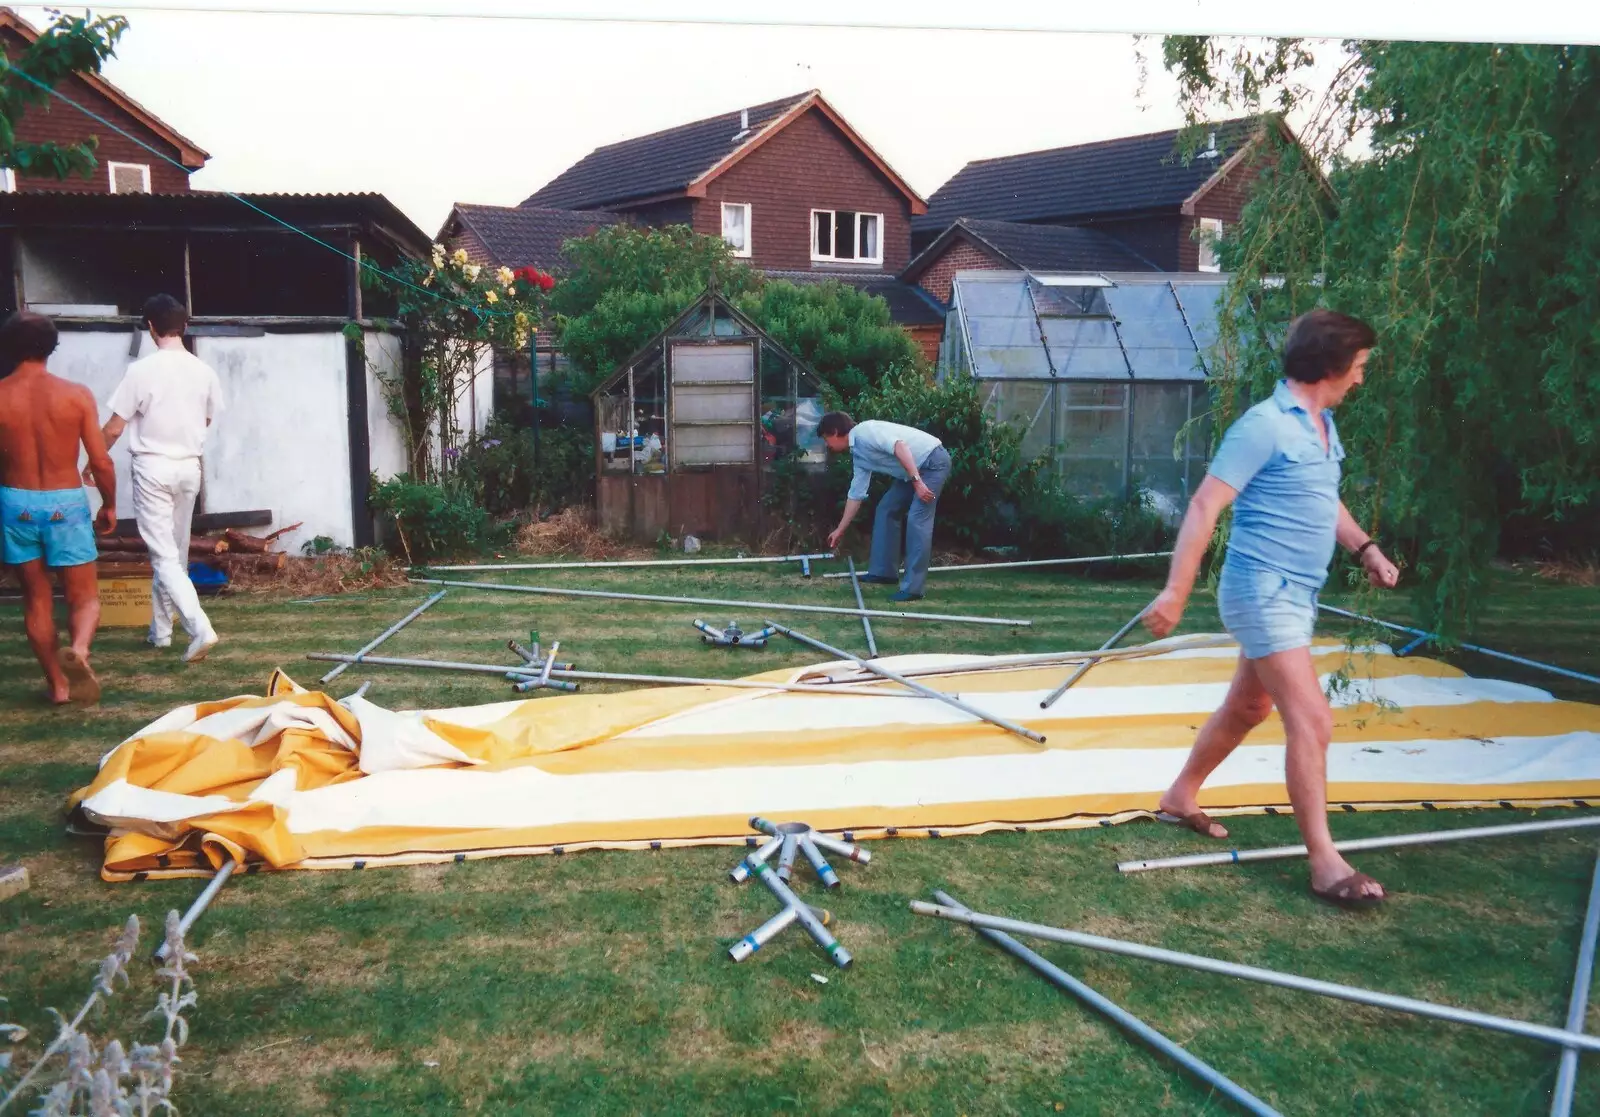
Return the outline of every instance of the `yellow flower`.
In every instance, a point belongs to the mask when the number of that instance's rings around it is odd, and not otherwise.
[[[465,265],[468,261],[468,257],[467,252],[463,249],[458,248],[451,256],[452,262],[458,265]]]
[[[425,276],[422,281],[422,286],[430,286],[434,277],[434,272],[430,270]]]
[[[485,295],[486,301],[491,304],[498,302],[498,295],[492,290],[488,290]]]
[[[514,286],[507,286],[506,291],[507,295],[514,297],[516,294],[516,290]]]
[[[508,267],[502,266],[497,269],[497,277],[501,285],[508,288],[514,283],[514,272]]]
[[[464,271],[469,281],[476,281],[481,271],[481,266],[474,264],[469,264],[465,266]]]

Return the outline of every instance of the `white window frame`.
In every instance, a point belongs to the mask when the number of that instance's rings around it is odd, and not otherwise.
[[[16,173],[13,167],[0,168],[0,193],[12,193],[17,191]]]
[[[1218,218],[1202,217],[1198,219],[1197,232],[1198,253],[1197,270],[1206,273],[1220,273],[1221,266],[1216,253],[1216,245],[1224,236],[1224,222]]]
[[[812,262],[858,263],[882,265],[883,261],[885,223],[883,214],[863,211],[843,211],[856,213],[855,228],[853,232],[855,242],[859,247],[861,232],[860,221],[862,217],[873,217],[877,223],[877,254],[873,257],[852,256],[843,258],[834,254],[821,254],[818,250],[816,216],[820,214],[829,214],[830,228],[836,225],[838,209],[811,209],[809,234]]]
[[[125,170],[134,169],[141,172],[143,183],[143,193],[151,193],[151,183],[150,168],[148,164],[138,164],[118,162],[108,162],[108,182],[111,193],[130,193],[126,191],[117,191],[116,186],[116,174],[119,169]]]
[[[743,249],[734,248],[732,255],[738,258],[751,258],[753,250],[753,231],[752,220],[753,212],[751,203],[737,203],[721,202],[723,237],[726,243],[726,219],[727,211],[731,209],[738,209],[743,211],[744,223],[744,239],[745,243]]]

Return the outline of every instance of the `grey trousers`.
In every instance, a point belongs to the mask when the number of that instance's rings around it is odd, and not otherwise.
[[[900,582],[900,591],[922,595],[929,565],[937,499],[950,474],[951,459],[944,447],[937,447],[919,469],[923,482],[934,494],[935,502],[927,503],[918,500],[910,482],[897,480],[880,500],[876,509],[868,573],[876,577],[893,578],[898,573],[903,539],[905,554],[905,573]]]

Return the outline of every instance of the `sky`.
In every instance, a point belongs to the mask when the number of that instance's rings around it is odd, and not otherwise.
[[[1591,2],[1455,0],[1443,22],[1423,4],[1346,0],[1334,12],[1254,0],[1128,0],[1088,14],[1058,3],[930,0],[917,3],[808,0],[807,4],[709,0],[625,0],[584,6],[528,0],[171,0],[94,9],[127,14],[131,24],[105,76],[213,156],[191,182],[198,189],[273,192],[383,192],[429,235],[437,231],[454,201],[514,205],[596,146],[816,88],[924,198],[970,160],[1181,126],[1175,84],[1160,66],[1160,32],[1190,32],[1600,42],[1600,6]],[[1142,83],[1132,32],[1144,32],[1150,67]],[[1333,42],[1318,53],[1320,72],[1330,72],[1339,51]],[[49,21],[43,8],[17,7],[37,27]],[[833,26],[793,26],[799,17]]]

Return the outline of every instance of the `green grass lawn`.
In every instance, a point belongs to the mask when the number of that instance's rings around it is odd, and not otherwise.
[[[1359,862],[1395,893],[1382,912],[1352,916],[1313,902],[1297,862],[1118,876],[1116,860],[1204,848],[1171,828],[1135,823],[1111,829],[875,843],[870,867],[839,863],[844,889],[826,899],[856,966],[837,972],[798,929],[786,932],[745,965],[730,964],[725,948],[772,912],[761,886],[730,884],[731,848],[581,854],[363,872],[263,874],[230,882],[194,933],[200,1000],[176,1095],[186,1114],[1032,1114],[1229,1113],[1232,1109],[962,927],[910,915],[906,902],[943,887],[971,907],[1548,1023],[1563,1021],[1596,841],[1579,833],[1366,855]],[[97,843],[63,834],[62,800],[118,741],[181,701],[259,691],[276,665],[308,685],[328,666],[304,662],[306,651],[353,651],[423,598],[422,586],[299,604],[260,595],[218,600],[211,614],[225,642],[201,667],[146,648],[136,630],[107,630],[96,645],[106,698],[97,710],[45,709],[14,605],[0,605],[0,861],[29,865],[33,890],[0,906],[0,1016],[48,1034],[45,1006],[76,1007],[123,917],[136,911],[152,931],[166,909],[188,905],[200,882],[101,883]],[[1042,952],[1288,1114],[1543,1114],[1558,1055],[1545,1045],[1155,965],[1035,943]],[[384,647],[389,654],[508,663],[505,640],[536,630],[584,668],[726,676],[816,658],[786,641],[756,652],[702,647],[688,621],[727,622],[729,610],[455,592]],[[875,625],[883,652],[1037,650],[1098,645],[1155,592],[1155,571],[1107,582],[1056,572],[934,576],[926,610],[1032,617],[1028,631],[887,621]],[[1499,574],[1480,642],[1588,672],[1600,671],[1600,590]],[[770,567],[547,575],[544,582],[717,597],[849,603],[849,586]],[[371,678],[370,698],[399,709],[505,700],[509,685],[490,677],[360,667],[332,685],[341,696]],[[1350,837],[1518,819],[1532,812],[1481,814],[1382,813],[1340,817],[1335,834]],[[1563,697],[1600,701],[1595,689],[1467,656],[1468,671],[1543,685]],[[108,1022],[126,1037],[156,992],[143,961]],[[1231,820],[1239,845],[1297,842],[1290,818]],[[845,648],[864,645],[851,618],[791,616],[796,627]],[[1585,1056],[1575,1112],[1600,1113],[1600,1059]],[[1198,597],[1183,631],[1218,629],[1209,596]],[[885,588],[868,588],[869,604],[887,606]],[[763,618],[733,614],[749,630]]]

